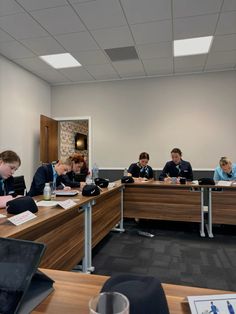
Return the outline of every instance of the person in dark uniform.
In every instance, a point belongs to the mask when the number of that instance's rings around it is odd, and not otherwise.
[[[177,178],[186,178],[187,181],[192,181],[193,179],[193,173],[191,165],[188,161],[184,161],[182,158],[182,153],[180,149],[178,148],[174,148],[171,152],[171,156],[172,160],[167,162],[160,175],[159,178],[160,181],[172,181],[171,177],[172,179],[173,177]]]
[[[149,154],[145,152],[142,152],[139,157],[139,161],[136,163],[132,163],[129,168],[128,171],[128,175],[130,175],[135,178],[143,179],[145,178],[149,180],[149,179],[153,179],[153,169],[148,165],[149,159]]]
[[[18,168],[20,167],[21,163],[21,161],[19,157],[15,152],[8,150],[1,153],[0,154],[0,208],[2,208],[6,207],[6,203],[10,200],[16,196],[16,194],[14,190],[14,180],[13,175]]]
[[[52,184],[56,186],[56,188],[68,190],[71,187],[63,185],[63,177],[67,172],[71,171],[72,163],[71,159],[67,158],[69,159],[64,159],[58,160],[55,164],[53,163],[45,164],[40,166],[37,170],[33,178],[30,189],[28,193],[29,196],[34,197],[32,196],[42,195],[45,184],[46,183],[54,183]]]
[[[82,187],[86,184],[83,182],[82,183],[79,181],[85,181],[85,179],[88,173],[88,169],[85,169],[84,166],[85,163],[83,155],[79,154],[80,153],[76,153],[72,155],[68,158],[72,161],[72,164],[71,171],[67,172],[66,174],[62,176],[62,182],[63,184],[72,188],[84,188]],[[84,171],[86,172],[81,172]]]

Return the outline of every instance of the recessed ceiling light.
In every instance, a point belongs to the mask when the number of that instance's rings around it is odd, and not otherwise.
[[[176,40],[174,42],[174,55],[175,57],[191,55],[204,54],[208,53],[212,42],[213,36],[208,36],[204,37],[192,38],[188,39]]]
[[[78,67],[82,65],[70,54],[68,53],[64,53],[62,54],[57,54],[40,56],[40,58],[54,68],[58,69],[63,68]]]

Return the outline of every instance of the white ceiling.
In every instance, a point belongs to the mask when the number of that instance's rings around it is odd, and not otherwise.
[[[189,73],[224,70],[236,70],[236,0],[0,0],[0,53],[53,85],[92,81],[167,75],[174,75],[180,73]],[[215,35],[209,54],[183,57],[173,58],[172,40],[204,36]],[[55,70],[38,58],[39,55],[62,53],[69,52],[81,63],[83,67]],[[122,47],[125,46],[135,46],[140,60],[111,62],[103,49]]]

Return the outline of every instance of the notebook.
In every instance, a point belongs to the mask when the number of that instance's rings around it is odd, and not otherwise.
[[[23,314],[30,313],[47,295],[53,291],[53,286],[52,288],[53,281],[45,275],[36,271],[45,250],[45,245],[43,244],[29,241],[6,238],[0,238],[0,314]]]
[[[78,191],[74,190],[58,190],[56,191],[55,192],[56,196],[74,196],[78,194]]]

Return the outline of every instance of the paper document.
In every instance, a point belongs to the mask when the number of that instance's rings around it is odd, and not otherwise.
[[[216,185],[221,186],[231,186],[232,185],[232,181],[225,181],[221,180],[223,181],[218,181]]]
[[[57,202],[59,206],[60,206],[65,209],[67,209],[76,205],[76,202],[72,201],[74,200],[69,199],[68,200]]]
[[[235,313],[236,311],[236,294],[220,294],[218,295],[214,295],[192,296],[188,296],[188,300],[191,311],[192,314],[203,314],[218,313],[216,314]]]
[[[58,206],[63,207],[61,208],[67,209],[76,205],[76,202],[75,202],[70,199],[63,201],[42,201],[44,200],[37,202],[37,206],[49,207]],[[78,199],[77,200],[78,202]]]
[[[22,224],[33,219],[37,217],[36,215],[35,215],[29,211],[26,211],[24,212],[9,218],[8,219],[10,222],[17,226]]]
[[[74,196],[78,194],[78,191],[74,190],[59,190],[55,191],[55,194],[58,196]]]
[[[42,200],[40,201],[39,201],[35,204],[38,206],[48,207],[57,206],[58,202],[56,201],[46,201]]]

